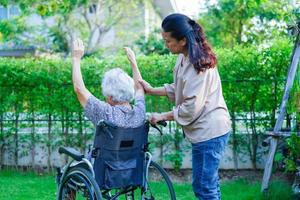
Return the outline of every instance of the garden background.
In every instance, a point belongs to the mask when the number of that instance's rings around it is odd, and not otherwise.
[[[14,54],[21,57],[0,57],[0,169],[4,168],[29,169],[35,171],[50,171],[66,162],[67,158],[58,156],[57,150],[58,146],[72,146],[85,153],[89,150],[94,131],[91,123],[85,118],[72,87],[71,75],[70,45],[73,38],[82,37],[86,47],[86,53],[82,63],[82,73],[87,87],[96,97],[103,99],[100,86],[103,73],[110,68],[119,67],[131,74],[130,67],[121,47],[128,46],[134,48],[143,78],[154,86],[161,86],[172,81],[172,71],[176,58],[165,49],[159,30],[161,19],[166,15],[173,12],[184,12],[168,1],[164,1],[166,5],[161,5],[159,1],[142,0],[128,1],[82,1],[78,0],[68,1],[40,1],[36,0],[12,1],[0,0],[0,38],[1,44],[0,55],[10,56]],[[274,127],[280,104],[295,39],[290,33],[296,30],[291,28],[299,18],[299,2],[287,0],[272,1],[262,0],[221,0],[202,2],[195,19],[204,26],[207,37],[218,57],[218,68],[222,80],[223,92],[232,119],[232,132],[226,154],[220,167],[224,169],[263,169],[268,147],[260,146],[265,133]],[[183,139],[181,128],[175,123],[168,123],[167,127],[163,129],[164,135],[160,136],[153,129],[150,134],[151,148],[157,161],[165,167],[179,171],[184,168],[190,168],[190,145]],[[300,139],[295,135],[282,141],[288,152],[277,151],[275,170],[284,170],[292,173],[296,172],[297,163],[300,157]],[[284,123],[284,128],[296,133],[300,128],[300,73],[298,69],[295,83],[292,90]],[[163,112],[172,109],[173,105],[164,98],[146,97],[147,112]],[[31,24],[32,16],[39,19],[40,24]]]

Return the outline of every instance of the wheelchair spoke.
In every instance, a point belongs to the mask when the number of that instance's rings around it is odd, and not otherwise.
[[[80,168],[78,168],[70,171],[63,180],[59,195],[59,200],[101,200],[102,198],[100,192],[100,190],[97,184],[92,178],[89,173],[89,172],[84,169]]]
[[[79,177],[74,177],[76,178],[71,178],[67,184],[69,186],[66,188],[66,192],[64,196],[65,199],[75,200],[76,199],[85,199],[92,200],[93,198],[90,193],[90,191],[86,186],[86,184],[88,184],[83,178]]]
[[[167,199],[174,200],[176,199],[174,190],[171,181],[168,176],[165,170],[156,163],[152,161],[149,168],[149,172],[147,184],[147,190],[144,194],[145,200],[163,200]]]

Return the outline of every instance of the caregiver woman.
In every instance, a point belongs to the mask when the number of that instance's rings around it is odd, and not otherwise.
[[[170,84],[165,84],[164,87],[153,88],[150,84],[145,81],[141,82],[147,94],[152,95],[168,96],[169,100],[174,101],[176,106],[172,111],[158,114],[156,113],[151,116],[150,120],[154,125],[157,121],[164,120],[174,120],[182,126],[185,136],[192,144],[192,161],[193,179],[192,183],[194,192],[197,198],[203,200],[214,200],[221,199],[218,171],[221,156],[224,151],[231,129],[231,122],[227,107],[223,97],[220,77],[216,67],[217,59],[206,39],[202,27],[197,23],[186,16],[181,14],[171,14],[164,19],[162,23],[162,36],[165,42],[165,46],[174,54],[179,54],[173,72],[174,83]]]

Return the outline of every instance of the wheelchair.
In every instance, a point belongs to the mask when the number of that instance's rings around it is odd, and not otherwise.
[[[59,154],[65,154],[73,159],[63,167],[57,169],[57,176],[56,181],[58,186],[57,193],[57,200],[63,200],[87,199],[90,200],[146,200],[176,200],[175,192],[171,181],[166,171],[158,164],[152,160],[152,156],[149,150],[148,135],[150,123],[148,121],[140,127],[134,128],[121,128],[105,121],[100,121],[96,127],[93,149],[90,151],[91,159],[84,158],[84,155],[72,148],[64,147],[59,147]],[[151,125],[160,131],[159,127]]]

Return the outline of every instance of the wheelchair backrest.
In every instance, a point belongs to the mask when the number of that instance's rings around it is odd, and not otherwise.
[[[149,125],[146,123],[138,127],[134,128],[124,128],[118,127],[114,125],[104,121],[100,121],[97,126],[94,141],[94,148],[96,148],[116,151],[117,150],[122,150],[133,149],[141,147],[147,143],[148,137]]]
[[[127,188],[131,186],[141,186],[144,180],[145,156],[145,146],[148,141],[147,137],[148,135],[149,127],[148,122],[139,127],[135,128],[121,128],[102,121],[97,125],[94,143],[94,147],[97,151],[95,158],[94,167],[95,177],[98,184],[101,189]]]

